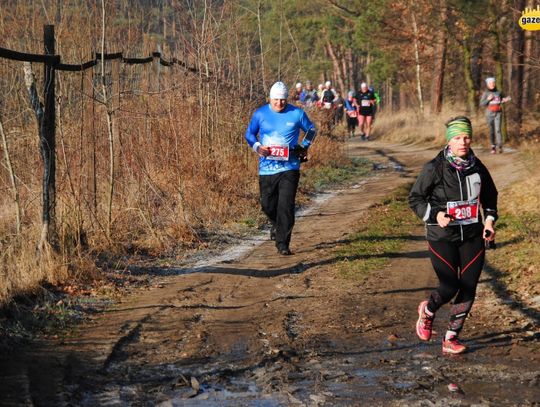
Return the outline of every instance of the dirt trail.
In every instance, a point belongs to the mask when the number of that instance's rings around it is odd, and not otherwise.
[[[355,141],[348,145],[350,155],[366,157],[376,163],[376,174],[349,188],[331,192],[319,205],[297,219],[291,247],[295,255],[288,257],[277,256],[272,242],[266,241],[236,259],[191,269],[173,267],[156,288],[138,294],[80,328],[80,333],[48,354],[41,349],[18,363],[3,358],[4,404],[53,405],[146,405],[179,406],[216,405],[222,406],[349,405],[467,405],[478,402],[487,405],[532,405],[540,399],[538,312],[528,309],[528,316],[506,298],[498,298],[490,287],[494,279],[485,271],[472,316],[467,323],[464,337],[471,346],[471,353],[457,357],[441,357],[439,339],[423,345],[413,335],[417,304],[437,282],[429,265],[421,228],[413,235],[401,253],[396,253],[391,264],[360,283],[337,278],[333,265],[337,261],[332,249],[349,235],[356,221],[369,215],[369,207],[403,183],[412,181],[420,166],[437,153],[419,146],[399,146],[376,142],[362,143]],[[489,156],[479,151],[501,189],[526,172],[516,161],[517,153]],[[436,330],[444,331],[444,310],[436,321]],[[460,392],[449,393],[447,384],[458,383]]]

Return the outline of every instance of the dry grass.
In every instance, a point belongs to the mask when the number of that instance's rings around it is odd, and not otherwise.
[[[540,155],[540,146],[535,141],[521,146],[521,155],[526,163],[527,172],[522,180],[501,191],[500,198],[500,219],[498,223],[500,247],[490,261],[501,271],[500,278],[510,290],[515,292],[522,298],[532,297],[540,295],[540,248],[538,241],[540,235],[540,187],[540,173],[536,170],[538,159]]]
[[[464,111],[446,107],[440,115],[435,115],[428,112],[421,117],[417,111],[411,110],[394,112],[390,113],[386,112],[381,112],[377,117],[374,129],[374,135],[387,141],[417,144],[424,144],[431,147],[443,146],[445,143],[445,122],[453,117],[461,115],[466,115]],[[477,114],[467,116],[472,120],[474,145],[489,147],[489,130],[483,113],[480,110]],[[538,121],[534,115],[530,114],[526,119],[523,126],[523,131],[531,138],[535,130],[538,133],[537,125]],[[523,140],[513,139],[505,144],[518,145]]]
[[[180,81],[185,73],[173,73],[163,78],[163,93],[139,95],[124,94],[115,113],[117,131],[114,135],[115,189],[113,200],[111,234],[107,234],[107,207],[110,160],[103,107],[94,101],[83,98],[77,103],[67,100],[61,106],[57,135],[57,198],[56,219],[57,245],[46,256],[36,257],[41,211],[41,165],[32,116],[5,123],[10,143],[10,151],[15,170],[23,213],[22,233],[17,235],[15,229],[15,209],[10,195],[7,171],[0,172],[4,193],[0,198],[1,216],[0,303],[6,302],[15,295],[32,291],[43,282],[60,283],[68,279],[95,276],[94,260],[102,252],[121,254],[128,252],[162,256],[182,256],[187,249],[206,243],[210,235],[248,219],[258,219],[250,226],[257,226],[261,219],[258,201],[257,157],[247,145],[243,136],[251,114],[257,106],[253,103],[239,103],[237,95],[228,93],[218,85],[198,91],[192,81]],[[322,134],[311,151],[309,168],[345,163],[341,141]],[[185,93],[199,96],[184,98]],[[321,118],[314,114],[321,127]],[[17,137],[20,132],[28,136]]]

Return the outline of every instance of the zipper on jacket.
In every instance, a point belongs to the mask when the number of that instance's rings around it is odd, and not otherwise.
[[[463,192],[460,175],[458,170],[456,168],[456,172],[458,180],[459,187],[460,191],[461,201],[464,201]],[[464,239],[463,231],[463,227],[461,224],[459,225],[460,227],[461,240],[463,243]]]

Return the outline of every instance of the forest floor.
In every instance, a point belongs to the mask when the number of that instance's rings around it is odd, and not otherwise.
[[[136,290],[112,308],[97,312],[68,337],[37,344],[0,356],[0,405],[108,406],[139,405],[182,406],[397,405],[439,406],[460,405],[540,405],[540,312],[497,289],[496,270],[486,266],[473,309],[462,336],[471,351],[454,357],[442,356],[440,338],[445,329],[448,305],[438,313],[434,328],[440,333],[429,342],[419,342],[414,331],[418,305],[437,283],[428,259],[422,226],[414,226],[403,244],[384,265],[360,278],[344,278],[339,271],[340,256],[336,250],[349,243],[357,223],[371,216],[372,209],[397,188],[411,183],[422,165],[438,152],[420,145],[401,146],[375,141],[350,140],[347,147],[350,156],[366,158],[374,163],[372,174],[345,188],[325,192],[298,216],[291,246],[294,256],[279,256],[267,235],[253,237],[239,248],[186,265],[150,266],[132,272],[152,276],[153,286]],[[524,174],[515,151],[493,156],[478,148],[477,153],[489,168],[500,190]],[[358,253],[358,258],[379,256],[375,253]],[[457,391],[450,391],[449,384],[457,384]]]

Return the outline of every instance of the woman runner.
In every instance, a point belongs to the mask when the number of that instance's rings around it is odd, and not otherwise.
[[[458,339],[466,318],[472,307],[480,274],[484,264],[485,250],[485,241],[493,241],[495,236],[494,225],[497,218],[497,191],[489,171],[475,155],[471,148],[472,128],[470,120],[466,117],[461,116],[451,119],[446,125],[446,146],[435,158],[424,166],[409,194],[409,203],[414,212],[426,223],[428,245],[431,262],[439,281],[439,287],[431,293],[429,299],[421,302],[418,308],[419,317],[416,326],[416,333],[421,340],[427,341],[431,338],[433,321],[436,313],[440,307],[454,299],[450,314],[448,328],[442,342],[442,353],[459,354],[468,349]],[[483,217],[480,211],[480,206],[483,211]]]
[[[354,95],[354,91],[349,91],[347,99],[344,102],[345,109],[347,117],[347,131],[350,137],[354,137],[354,133],[358,122],[357,115],[358,117],[358,107],[355,100]]]

